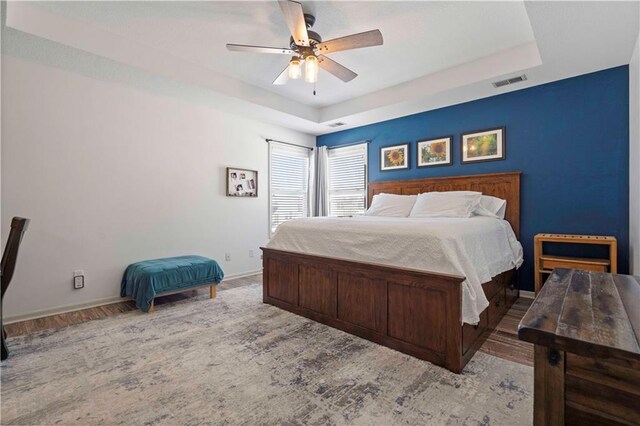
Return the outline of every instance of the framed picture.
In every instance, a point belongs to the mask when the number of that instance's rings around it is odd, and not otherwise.
[[[497,128],[478,131],[471,133],[465,133],[461,134],[461,163],[466,163],[487,161],[502,160],[506,159],[506,152],[505,148],[506,140],[506,127],[501,127]]]
[[[450,165],[452,164],[451,157],[451,152],[452,136],[448,136],[427,140],[417,142],[417,167],[424,167]]]
[[[227,167],[227,196],[240,197],[258,197],[258,172],[254,170],[250,170]]]
[[[380,147],[381,171],[404,169],[408,169],[410,160],[409,155],[409,144],[403,144],[399,145]]]

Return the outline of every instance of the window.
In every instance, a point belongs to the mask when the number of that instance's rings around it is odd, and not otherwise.
[[[329,202],[329,216],[346,216],[365,213],[367,201],[367,180],[366,176],[367,160],[367,143],[347,147],[328,149],[328,180]]]
[[[270,230],[272,234],[280,224],[288,220],[308,216],[308,208],[309,149],[272,142],[269,143],[270,155]]]

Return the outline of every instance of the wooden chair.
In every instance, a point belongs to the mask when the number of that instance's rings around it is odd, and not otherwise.
[[[17,259],[19,248],[24,234],[27,229],[30,220],[25,218],[15,217],[12,220],[10,233],[8,238],[2,258],[0,271],[1,279],[0,315],[1,343],[1,360],[5,360],[8,356],[8,350],[5,343],[6,333],[2,324],[2,302],[6,291],[13,276]]]

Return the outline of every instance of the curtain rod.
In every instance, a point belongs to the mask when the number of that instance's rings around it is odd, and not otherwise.
[[[343,144],[330,147],[327,147],[328,150],[353,146],[365,143],[369,144],[373,141],[370,139],[360,140],[360,141]],[[292,143],[291,143],[268,138],[264,140],[267,142],[275,142],[287,145],[293,146],[310,150],[315,149],[312,147],[308,147]]]
[[[293,146],[310,150],[313,150],[313,148],[295,144],[287,142],[271,139],[268,138],[264,140],[267,142],[275,142],[287,145]]]
[[[348,143],[340,145],[333,146],[331,147],[327,147],[328,150],[353,146],[365,143],[369,144],[373,141],[370,139],[364,139],[366,140],[361,140],[356,142]]]

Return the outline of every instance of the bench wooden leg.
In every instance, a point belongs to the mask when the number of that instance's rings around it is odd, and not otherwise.
[[[151,303],[150,308],[148,312],[149,313],[151,314],[154,313],[155,309],[154,304],[155,300],[152,300]]]
[[[210,288],[210,299],[215,299],[217,294],[217,286],[215,285],[211,285]]]

